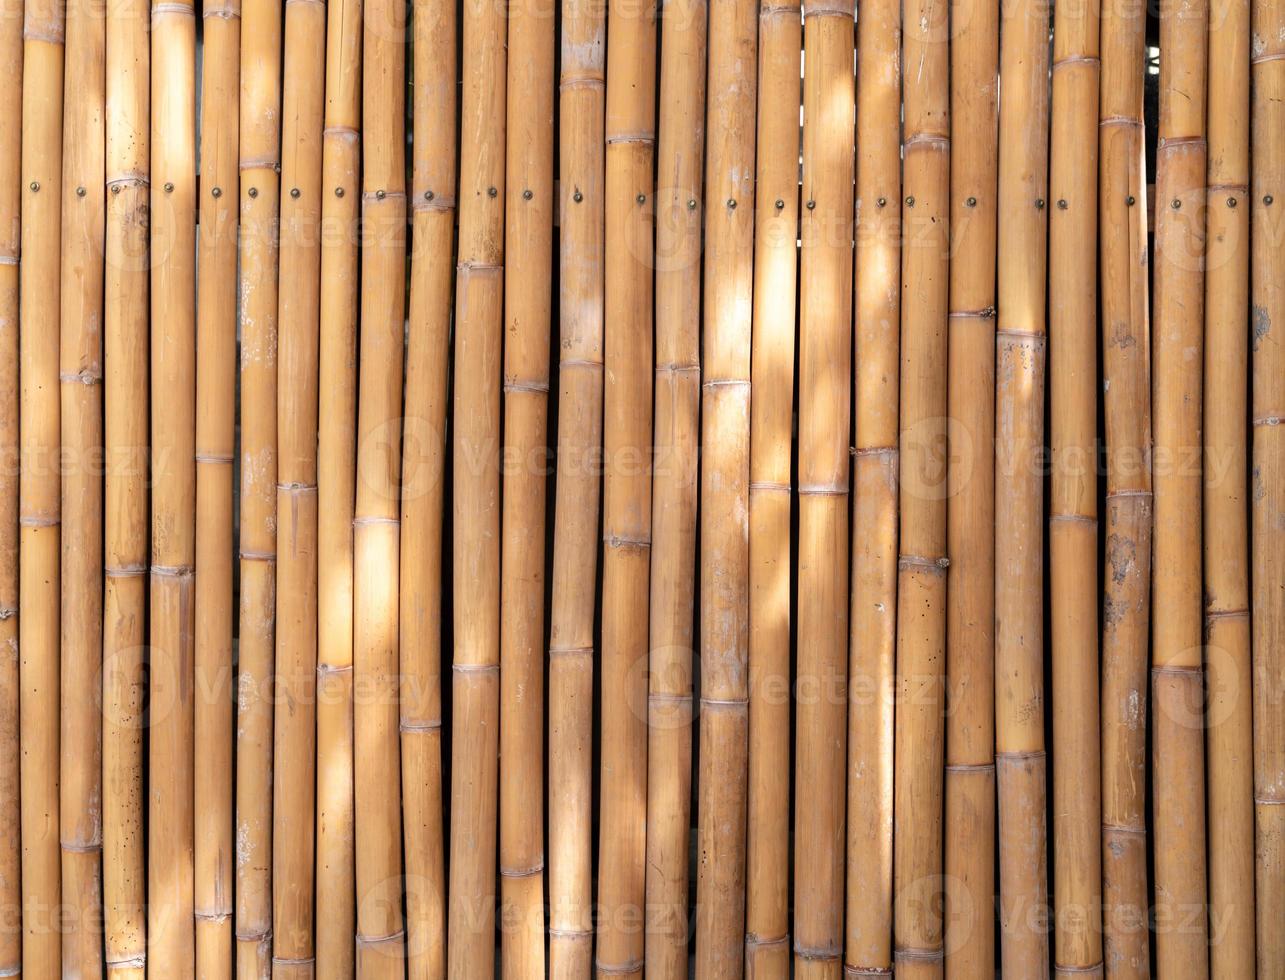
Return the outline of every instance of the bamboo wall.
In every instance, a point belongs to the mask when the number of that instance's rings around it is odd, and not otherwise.
[[[437,0],[0,0],[0,951],[0,977],[227,978],[775,978],[1284,980],[1285,938],[1285,0],[859,0]]]

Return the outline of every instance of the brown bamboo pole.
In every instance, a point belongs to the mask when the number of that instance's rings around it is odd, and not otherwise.
[[[649,629],[646,930],[645,956],[649,976],[686,978],[689,954],[689,876],[691,809],[695,569],[700,429],[700,313],[702,222],[702,164],[704,159],[707,8],[705,0],[669,3],[662,12],[660,98],[667,111],[660,113],[657,150],[657,193],[655,326],[654,467],[652,486],[652,539]]]
[[[597,965],[599,977],[642,977],[644,938],[640,924],[645,898],[645,857],[647,778],[647,677],[651,495],[653,288],[652,278],[656,119],[656,4],[613,0],[609,5],[606,106],[605,279],[606,349],[605,353],[601,725]]]
[[[150,694],[148,890],[148,973],[181,979],[194,976],[194,714],[192,686],[194,665],[193,568],[195,557],[195,163],[195,12],[190,3],[154,2],[151,22],[152,104],[150,225],[151,229],[152,539],[150,594]]]
[[[746,975],[764,980],[787,977],[791,960],[789,937],[790,709],[790,599],[791,589],[790,528],[792,497],[791,448],[793,425],[799,178],[802,21],[798,0],[760,3],[756,182],[751,385],[759,394],[751,399],[749,518],[750,551],[748,823],[746,853]]]
[[[32,976],[57,976],[61,968],[61,937],[49,913],[60,905],[59,792],[59,580],[61,489],[57,457],[60,448],[59,337],[51,325],[59,322],[64,11],[62,3],[33,1],[25,6],[22,105],[22,174],[19,357],[20,400],[19,609],[22,873],[23,971]]]
[[[1257,974],[1261,978],[1285,974],[1285,871],[1285,477],[1285,346],[1280,335],[1285,320],[1285,256],[1281,246],[1285,204],[1285,5],[1278,0],[1256,0],[1252,15],[1252,269],[1251,318],[1252,340],[1252,610],[1254,748],[1256,819],[1256,870]]]
[[[457,13],[454,3],[420,0],[414,11],[413,255],[411,272],[402,471],[405,475],[401,505],[400,663],[403,676],[400,715],[405,835],[407,930],[410,976],[417,979],[444,977],[446,921],[441,730],[442,554],[446,435],[449,388],[450,341],[456,178],[456,75]]]
[[[800,227],[799,452],[798,628],[795,796],[795,976],[803,980],[832,980],[840,975],[843,940],[844,840],[848,567],[846,553],[834,543],[847,541],[848,425],[851,385],[852,247],[855,85],[853,5],[846,1],[804,7],[805,72],[803,86],[802,192],[805,206]]]
[[[318,616],[316,863],[316,904],[326,910],[327,927],[317,932],[316,955],[318,980],[342,980],[353,975],[355,968],[353,653],[354,529],[356,443],[359,189],[363,11],[360,0],[328,3],[321,209],[321,301],[319,321],[319,385],[318,430]]]
[[[994,673],[995,611],[994,481],[996,273],[998,124],[999,6],[994,3],[956,0],[951,8],[955,28],[951,56],[951,243],[950,316],[948,326],[948,419],[947,551],[951,560],[947,577],[947,702],[944,872],[949,886],[946,892],[945,970],[949,976],[991,980],[996,974],[994,927],[996,807]]]
[[[354,695],[354,724],[357,929],[357,973],[365,978],[403,977],[405,948],[402,910],[402,842],[399,727],[399,538],[400,456],[405,319],[406,202],[404,153],[405,27],[400,5],[379,0],[364,5],[362,118],[363,123],[361,300],[356,501],[354,515]]]
[[[1153,718],[1155,913],[1162,926],[1157,929],[1155,970],[1159,976],[1207,977],[1206,883],[1203,719],[1199,709],[1204,697],[1201,553],[1201,412],[1204,293],[1204,191],[1206,176],[1206,80],[1208,5],[1202,0],[1170,0],[1162,4],[1159,140],[1157,154],[1155,253],[1156,269],[1155,345],[1153,355],[1155,532],[1153,570],[1154,603],[1152,656]]]
[[[1211,975],[1219,980],[1254,975],[1255,953],[1253,883],[1254,849],[1253,760],[1252,669],[1248,557],[1246,371],[1248,352],[1250,208],[1239,206],[1248,193],[1250,137],[1250,0],[1236,0],[1221,7],[1210,22],[1208,86],[1209,105],[1205,259],[1206,287],[1204,416],[1206,450],[1203,503],[1204,537],[1204,633],[1207,680],[1206,750],[1209,758],[1207,819],[1216,830],[1209,838],[1209,914],[1218,931],[1211,936]]]
[[[1046,866],[1043,646],[1042,476],[1037,460],[1043,441],[1045,335],[1046,221],[1049,92],[1048,5],[1024,1],[1001,7],[999,201],[995,461],[995,667],[996,751],[999,839],[1001,974],[1039,979],[1048,976],[1048,929],[1039,914],[1047,903]]]
[[[548,669],[549,755],[548,784],[549,975],[552,980],[583,980],[592,974],[592,730],[594,683],[594,642],[601,466],[596,464],[602,447],[604,232],[603,228],[605,5],[588,0],[564,0],[561,23],[561,76],[559,82],[559,181],[560,247],[558,443]]]

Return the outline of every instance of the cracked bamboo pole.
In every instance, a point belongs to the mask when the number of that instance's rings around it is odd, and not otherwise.
[[[356,937],[358,975],[376,980],[404,976],[402,825],[399,722],[399,555],[401,467],[400,459],[406,292],[405,95],[405,20],[402,6],[389,0],[373,0],[364,6],[362,117],[362,227],[357,465],[354,519],[354,691],[361,695],[354,698]]]
[[[402,469],[405,475],[401,506],[400,668],[402,675],[400,718],[405,835],[407,934],[410,976],[418,980],[444,977],[446,920],[441,726],[442,552],[446,437],[448,412],[456,173],[456,66],[457,16],[455,4],[438,0],[418,0],[414,9],[412,254]]]
[[[558,442],[548,668],[549,755],[548,784],[549,976],[554,980],[583,980],[592,974],[592,750],[594,682],[594,635],[601,471],[591,461],[599,458],[602,443],[604,231],[603,227],[605,6],[592,0],[564,0],[561,24],[561,76],[559,84],[560,246]]]
[[[790,966],[789,923],[790,724],[791,450],[793,418],[798,226],[802,25],[798,0],[761,3],[759,11],[757,145],[751,383],[758,395],[751,400],[750,480],[749,741],[748,825],[746,855],[746,974],[761,980],[787,977]]]
[[[597,963],[599,976],[642,977],[644,951],[645,853],[647,786],[647,688],[651,481],[653,342],[653,242],[656,99],[656,8],[650,0],[642,4],[611,0],[609,7],[606,103],[605,278],[606,349],[605,353],[601,725]]]
[[[240,325],[240,467],[239,528],[240,597],[238,643],[236,778],[236,919],[237,969],[239,978],[268,978],[272,967],[273,696],[275,663],[277,524],[277,416],[278,214],[280,155],[282,0],[244,0],[242,7],[239,143],[240,201],[239,309]]]
[[[353,651],[353,590],[357,367],[359,167],[363,30],[361,0],[337,0],[327,5],[325,104],[322,158],[319,354],[318,468],[318,611],[316,864],[315,893],[317,906],[326,910],[326,926],[315,938],[318,980],[344,980],[355,971]]]
[[[1049,975],[1048,931],[1037,913],[1047,905],[1043,648],[1042,476],[1037,458],[1043,442],[1045,333],[1046,217],[1049,91],[1048,7],[1037,0],[1023,0],[1001,8],[999,202],[995,462],[995,666],[996,752],[999,835],[1000,966],[1002,974],[1038,980]]]
[[[845,776],[848,570],[847,545],[849,409],[851,393],[852,246],[854,150],[854,9],[850,0],[804,7],[805,68],[803,90],[802,195],[806,203],[801,223],[799,383],[798,699],[796,714],[795,824],[795,975],[802,980],[834,980],[842,970],[843,929]]]
[[[1204,212],[1206,176],[1206,87],[1208,6],[1205,0],[1165,0],[1161,7],[1160,113],[1157,158],[1155,252],[1156,302],[1153,358],[1155,535],[1154,540],[1152,678],[1154,704],[1152,729],[1155,914],[1170,925],[1157,931],[1155,970],[1159,976],[1207,977],[1205,788],[1201,492],[1201,427],[1204,308]]]
[[[150,224],[151,230],[151,325],[152,543],[149,617],[151,666],[148,841],[148,973],[180,980],[194,976],[194,708],[193,704],[195,513],[195,320],[196,194],[195,12],[191,4],[167,2],[153,4],[151,22],[152,104]]]
[[[661,23],[660,100],[666,110],[660,114],[657,149],[656,310],[654,425],[655,466],[652,485],[652,573],[650,585],[646,897],[647,911],[645,952],[648,974],[661,978],[686,978],[689,952],[689,871],[691,819],[694,609],[700,427],[700,345],[702,209],[701,202],[704,150],[707,14],[706,0],[677,0],[664,6]]]
[[[946,972],[952,977],[989,980],[996,975],[993,919],[995,883],[996,810],[994,716],[995,565],[994,561],[995,295],[997,215],[999,5],[981,0],[954,0],[951,93],[951,265],[947,387],[949,428],[947,551],[951,560],[947,576],[947,699],[944,874],[951,887],[946,891]]]
[[[22,886],[22,969],[29,976],[58,976],[61,970],[61,937],[50,915],[61,905],[59,829],[59,580],[61,483],[56,462],[60,447],[59,346],[60,261],[64,28],[64,8],[58,0],[33,0],[23,8],[22,173],[19,357],[20,405],[19,608]]]
[[[1240,207],[1248,193],[1250,138],[1250,0],[1230,0],[1210,22],[1208,88],[1209,106],[1205,260],[1206,286],[1204,415],[1205,421],[1204,525],[1204,633],[1207,686],[1208,819],[1216,831],[1209,838],[1209,915],[1221,928],[1211,945],[1211,975],[1218,980],[1254,976],[1255,955],[1253,882],[1254,848],[1252,674],[1249,580],[1248,511],[1246,507],[1248,430],[1246,417],[1249,301],[1250,207]]]

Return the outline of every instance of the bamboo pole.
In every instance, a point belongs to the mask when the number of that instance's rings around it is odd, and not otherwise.
[[[196,480],[195,659],[198,696],[194,707],[195,729],[203,758],[195,782],[195,932],[197,972],[204,977],[231,977],[233,946],[234,707],[233,692],[233,467],[236,433],[237,243],[237,200],[232,192],[238,181],[240,53],[240,1],[203,6],[203,33],[200,170],[202,187],[198,249]]]
[[[665,978],[686,978],[689,954],[689,871],[691,824],[694,608],[700,426],[700,351],[702,210],[702,164],[704,157],[707,14],[706,0],[675,0],[663,7],[660,82],[661,113],[658,130],[655,324],[654,467],[652,487],[652,573],[650,582],[646,871],[646,959],[648,975]]]
[[[952,977],[989,980],[996,975],[994,928],[996,805],[994,671],[995,614],[994,493],[995,368],[999,25],[999,6],[993,3],[955,0],[951,10],[955,28],[951,56],[951,245],[950,314],[948,324],[948,422],[947,549],[951,561],[947,577],[947,700],[944,873],[950,886],[946,892],[945,971]]]
[[[60,446],[59,332],[50,325],[59,323],[64,13],[62,3],[33,1],[24,7],[22,114],[22,174],[19,357],[20,400],[19,607],[22,874],[23,969],[30,976],[57,976],[61,968],[61,937],[49,914],[60,905],[59,794],[59,581],[61,486],[56,460]]]
[[[273,977],[310,979],[315,974],[314,887],[317,632],[318,624],[318,494],[317,479],[321,180],[324,98],[326,8],[323,0],[287,0],[285,13],[281,167],[280,260],[277,414],[278,461],[276,495],[277,531],[281,539],[278,560],[276,662],[274,691],[273,928]]]
[[[799,378],[799,442],[798,641],[795,794],[795,975],[802,980],[830,980],[840,975],[843,939],[844,839],[848,567],[846,553],[835,542],[847,542],[848,424],[851,387],[852,245],[854,146],[854,5],[845,1],[804,8],[805,69],[803,88],[802,194],[806,203],[801,223]]]
[[[594,681],[594,638],[601,468],[592,464],[602,447],[604,230],[603,226],[605,5],[588,0],[564,0],[561,23],[561,75],[559,83],[559,182],[560,246],[558,443],[548,669],[549,755],[548,785],[549,899],[549,975],[552,980],[583,980],[592,974],[592,745]]]
[[[360,0],[341,0],[327,5],[326,76],[322,163],[319,351],[318,460],[318,637],[317,714],[316,904],[326,910],[327,927],[317,932],[316,954],[318,980],[344,980],[355,971],[353,652],[354,528],[356,442],[359,189],[363,11]]]
[[[420,0],[414,10],[413,254],[411,273],[402,470],[405,475],[401,506],[400,664],[403,677],[400,716],[405,834],[407,931],[410,976],[415,979],[444,977],[446,921],[441,731],[442,551],[447,412],[450,394],[449,373],[456,177],[456,75],[457,15],[454,3]]]
[[[1155,242],[1156,290],[1154,366],[1155,524],[1153,575],[1154,606],[1152,655],[1155,870],[1155,915],[1169,927],[1157,929],[1155,969],[1158,975],[1208,976],[1203,719],[1199,708],[1204,698],[1201,586],[1201,414],[1204,283],[1204,191],[1206,175],[1205,119],[1208,5],[1202,0],[1168,0],[1161,6],[1161,70]]]
[[[193,566],[195,558],[195,133],[195,13],[191,4],[165,1],[152,5],[152,104],[150,225],[151,229],[152,531],[150,598],[150,763],[148,869],[148,973],[182,979],[194,976],[194,848]]]
[[[1204,414],[1205,418],[1204,549],[1204,633],[1207,680],[1206,750],[1209,758],[1207,819],[1216,830],[1209,838],[1209,915],[1220,927],[1211,944],[1211,976],[1223,980],[1254,975],[1255,955],[1253,881],[1254,851],[1253,760],[1252,669],[1248,559],[1246,365],[1248,354],[1250,208],[1239,206],[1249,191],[1250,109],[1250,0],[1236,0],[1223,6],[1210,22],[1208,88],[1209,105],[1205,259],[1206,286]]]
[[[463,12],[463,84],[461,92],[459,249],[457,262],[454,412],[454,582],[454,629],[451,819],[448,942],[448,972],[453,976],[491,976],[494,970],[498,754],[500,718],[500,486],[498,456],[501,446],[501,358],[505,330],[503,286],[505,174],[506,10],[492,3],[467,3]]]
[[[996,751],[999,839],[1001,973],[1036,980],[1048,976],[1048,931],[1038,912],[1047,905],[1046,857],[1043,649],[1042,477],[1037,458],[1043,441],[1045,340],[1046,218],[1049,92],[1048,9],[1036,0],[1001,7],[999,200],[995,463],[995,667]]]
[[[60,835],[64,902],[61,922],[64,971],[73,976],[94,976],[103,973],[102,901],[101,662],[103,619],[103,479],[97,454],[103,445],[103,410],[102,406],[105,197],[105,11],[91,0],[75,0],[67,5],[66,61],[63,148],[62,232],[59,368],[62,445],[61,626]]]
[[[276,490],[278,455],[277,424],[278,207],[281,152],[281,90],[282,0],[244,0],[242,8],[239,145],[240,207],[239,317],[240,321],[240,464],[239,543],[240,586],[236,768],[236,914],[237,972],[242,979],[269,977],[272,963],[273,696],[275,662],[277,526]]]
[[[791,448],[793,421],[799,179],[802,22],[798,0],[760,4],[756,182],[751,385],[758,395],[751,400],[750,478],[749,741],[746,926],[746,975],[764,980],[787,977],[790,966],[789,921],[790,726]]]
[[[597,965],[599,977],[641,977],[644,953],[643,916],[647,780],[647,678],[651,493],[653,289],[652,281],[656,99],[656,11],[654,3],[612,1],[609,6],[606,106],[605,281],[606,344],[605,348],[601,726]]]
[[[1145,75],[1145,10],[1135,6],[1109,3],[1102,8],[1100,28],[1101,74],[1099,178],[1101,339],[1107,462],[1101,651],[1102,839],[1105,973],[1108,980],[1147,980],[1150,976],[1146,825],[1146,720],[1151,540],[1150,415],[1147,218],[1143,120],[1143,86]]]

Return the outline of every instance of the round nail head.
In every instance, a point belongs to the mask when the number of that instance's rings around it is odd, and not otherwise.
[[[533,192],[529,189],[525,189],[522,196],[526,200],[531,200],[533,197]]]
[[[293,188],[290,193],[291,199],[297,199],[301,196],[301,192],[299,188]]]

